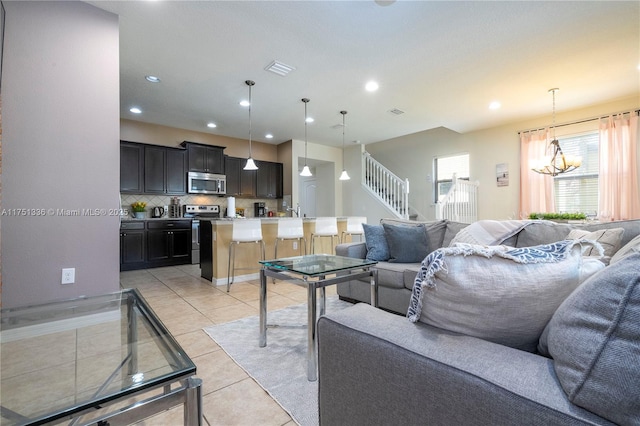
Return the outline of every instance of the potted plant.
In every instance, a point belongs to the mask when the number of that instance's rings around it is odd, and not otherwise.
[[[142,219],[144,218],[144,214],[146,206],[146,202],[136,201],[131,206],[134,213],[135,218]]]
[[[531,213],[529,217],[531,219],[540,219],[554,221],[558,222],[579,221],[583,221],[587,218],[586,214],[582,213]]]

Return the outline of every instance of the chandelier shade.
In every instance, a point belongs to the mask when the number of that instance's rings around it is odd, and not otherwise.
[[[547,147],[547,151],[549,155],[547,155],[540,159],[531,161],[532,170],[538,173],[552,176],[556,176],[563,173],[570,172],[581,166],[583,160],[578,156],[572,156],[564,154],[555,135],[555,93],[560,89],[554,88],[549,90],[553,97],[553,116],[552,131],[553,133],[552,140]]]

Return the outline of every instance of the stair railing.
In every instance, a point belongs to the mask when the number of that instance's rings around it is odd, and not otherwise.
[[[409,187],[409,183],[408,179],[402,179],[389,170],[376,160],[367,152],[363,152],[362,163],[362,185],[376,198],[394,213],[398,218],[409,219],[408,201]]]
[[[479,181],[471,182],[467,180],[459,179],[454,174],[453,179],[453,183],[443,200],[436,203],[436,219],[440,220],[445,219],[465,223],[471,223],[477,221],[478,197],[478,193]]]

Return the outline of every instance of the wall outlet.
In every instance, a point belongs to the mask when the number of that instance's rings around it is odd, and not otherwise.
[[[62,272],[61,284],[73,284],[75,281],[75,268],[64,268],[63,267]]]

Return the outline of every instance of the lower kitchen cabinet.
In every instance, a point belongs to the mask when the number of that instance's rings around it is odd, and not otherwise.
[[[146,239],[146,234],[143,221],[135,222],[122,222],[120,230],[120,271],[139,269],[144,268],[146,263],[145,253]]]
[[[190,264],[192,247],[191,220],[150,220],[148,221],[139,221],[123,222],[121,226],[121,258],[120,271],[186,264]],[[142,250],[137,253],[136,248]]]

